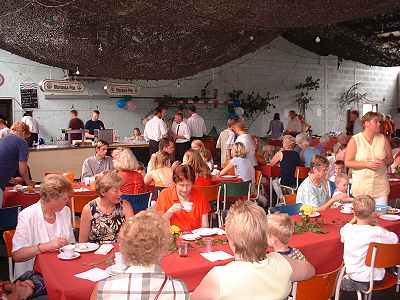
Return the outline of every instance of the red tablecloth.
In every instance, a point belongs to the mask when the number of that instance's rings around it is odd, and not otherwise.
[[[272,166],[270,165],[263,165],[256,167],[262,172],[263,176],[268,177],[280,177],[281,175],[281,170],[279,166],[277,165]]]
[[[83,263],[101,259],[106,256],[96,255],[92,253],[82,254],[80,258],[72,261],[62,261],[56,258],[56,253],[48,253],[37,256],[35,264],[35,269],[43,274],[50,300],[84,300],[89,299],[92,290],[95,284],[92,282],[74,277],[73,275],[93,268],[92,266],[82,266]],[[324,227],[329,233],[323,234],[307,233],[294,235],[290,242],[290,246],[299,248],[311,263],[316,267],[317,273],[321,273],[333,270],[339,266],[342,262],[343,250],[343,246],[340,241],[339,231],[342,226],[351,219],[351,215],[341,214],[338,209],[330,209],[322,213],[322,218],[326,224]],[[229,262],[229,260],[212,263],[200,256],[201,248],[190,248],[189,256],[185,258],[181,258],[176,254],[171,254],[165,257],[162,262],[162,267],[168,274],[181,279],[185,282],[189,290],[193,291],[208,271],[215,265],[223,265]],[[380,225],[400,235],[400,221],[396,222],[391,222],[379,220]],[[215,250],[222,250],[232,253],[227,245],[214,246]],[[96,267],[106,268],[105,264]],[[293,219],[298,219],[298,216],[294,216]]]
[[[390,205],[394,206],[395,202],[394,200],[398,198],[400,198],[400,181],[390,181],[390,193],[388,197],[390,201]]]
[[[216,183],[215,184],[227,182],[240,182],[242,181],[241,178],[234,176],[236,177],[228,177],[222,176],[216,175],[218,176],[212,176],[212,181]]]
[[[40,192],[38,191],[35,193],[31,194],[27,194],[23,192],[17,192],[12,189],[11,187],[6,189],[4,193],[3,203],[3,207],[10,207],[20,205],[24,208],[25,208],[37,202],[40,198]],[[74,191],[74,192],[72,196],[76,195],[80,195],[87,194],[93,195],[94,199],[97,196],[96,192],[92,190],[88,191]],[[80,183],[74,183],[73,186],[74,189],[78,189],[86,186]]]

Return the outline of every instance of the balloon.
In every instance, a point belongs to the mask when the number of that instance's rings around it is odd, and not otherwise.
[[[135,111],[137,107],[136,103],[133,101],[129,101],[126,103],[126,107],[128,111]]]
[[[233,100],[233,106],[236,107],[240,107],[241,103],[240,100]]]
[[[116,103],[117,107],[122,109],[125,108],[126,104],[126,101],[123,99],[119,99]]]
[[[244,109],[241,107],[237,107],[235,108],[235,112],[239,117],[243,116],[244,112]]]

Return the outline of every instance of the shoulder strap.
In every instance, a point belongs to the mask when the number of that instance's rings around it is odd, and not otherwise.
[[[163,289],[164,288],[166,283],[168,279],[168,278],[164,273],[164,280],[157,293],[154,299],[155,300],[157,300],[161,294]]]

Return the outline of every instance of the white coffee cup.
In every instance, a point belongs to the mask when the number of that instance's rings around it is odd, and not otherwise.
[[[67,245],[61,248],[61,249],[64,257],[67,258],[72,258],[74,255],[75,245]]]
[[[182,206],[183,210],[185,210],[187,212],[191,212],[193,207],[193,203],[191,202],[184,201],[186,202],[182,202]]]
[[[352,212],[352,210],[353,210],[351,206],[342,206],[342,211],[347,212]]]
[[[116,252],[114,253],[115,255],[114,261],[115,265],[120,266],[125,266],[125,265],[122,254],[120,252]]]

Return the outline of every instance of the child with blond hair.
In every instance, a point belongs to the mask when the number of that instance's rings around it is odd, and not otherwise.
[[[251,161],[247,156],[247,152],[244,144],[240,142],[237,142],[232,146],[231,153],[232,158],[227,165],[222,171],[221,169],[220,175],[224,175],[228,174],[230,169],[234,167],[235,175],[242,179],[243,182],[250,181],[255,182],[255,170],[253,165]]]
[[[343,279],[341,286],[342,290],[348,291],[361,290],[368,290],[371,272],[371,268],[365,264],[365,260],[368,248],[370,243],[375,242],[380,243],[393,244],[398,242],[398,237],[396,234],[376,225],[376,221],[374,217],[375,207],[375,200],[371,197],[366,195],[356,197],[353,201],[353,207],[354,215],[353,219],[340,229],[341,240],[344,244],[344,253],[343,257],[346,271],[346,275]],[[381,268],[375,268],[373,273],[374,281],[380,282],[384,277],[385,273],[385,269]]]
[[[294,230],[294,223],[288,214],[278,213],[276,214],[271,214],[267,216],[268,232],[268,245],[273,248],[274,252],[280,253],[281,255],[286,256],[292,259],[302,260],[306,260],[305,256],[302,253],[299,249],[290,247],[288,245],[289,241],[293,234]]]

